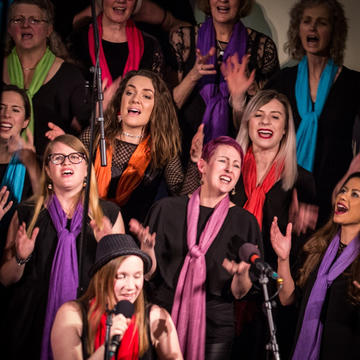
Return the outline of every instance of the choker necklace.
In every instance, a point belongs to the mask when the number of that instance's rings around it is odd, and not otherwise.
[[[122,135],[132,138],[140,139],[144,136],[142,134],[140,135],[135,135],[128,133],[124,131],[122,131]]]

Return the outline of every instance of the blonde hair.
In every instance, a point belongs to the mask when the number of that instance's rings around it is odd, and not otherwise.
[[[117,303],[114,292],[114,283],[118,269],[121,264],[128,256],[121,256],[113,259],[99,269],[90,280],[89,286],[86,292],[78,301],[80,303],[87,309],[88,333],[87,352],[91,355],[94,351],[94,342],[97,330],[102,315],[106,310],[107,305],[111,310]],[[145,314],[145,303],[142,289],[134,304],[136,319],[136,325],[139,335],[139,357],[141,357],[147,350],[149,346],[149,340],[147,334],[147,326]]]
[[[47,188],[51,181],[46,171],[46,167],[48,166],[48,157],[52,152],[53,148],[56,143],[61,143],[70,147],[77,152],[84,153],[86,157],[86,161],[88,160],[89,156],[87,149],[81,141],[73,135],[66,134],[58,137],[48,144],[44,152],[43,163],[40,182],[41,182],[39,194],[35,194],[33,198],[35,201],[35,206],[34,213],[29,225],[27,232],[28,236],[30,236],[34,228],[41,210],[46,206],[53,192],[54,191]],[[100,228],[102,227],[103,212],[99,204],[99,200],[95,172],[92,165],[91,174],[89,205],[89,210],[92,217]],[[81,201],[83,201],[83,192],[81,195]]]
[[[278,100],[283,105],[285,112],[285,133],[280,142],[280,145],[278,153],[275,159],[279,164],[284,163],[284,167],[281,175],[282,181],[282,188],[286,191],[292,188],[296,180],[297,176],[296,142],[295,128],[293,120],[292,111],[290,104],[286,96],[274,90],[261,90],[252,98],[245,108],[242,118],[239,131],[236,140],[238,141],[245,153],[251,144],[251,140],[249,136],[249,120],[262,106],[274,99]]]

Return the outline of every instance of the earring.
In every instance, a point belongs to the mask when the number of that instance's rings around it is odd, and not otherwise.
[[[234,187],[231,192],[231,196],[232,194],[234,196],[236,193],[235,187]]]
[[[201,178],[200,183],[200,185],[204,185],[204,182]]]
[[[54,189],[53,188],[52,183],[48,183],[47,188],[50,190]]]
[[[83,183],[83,188],[85,188],[87,184],[87,179],[85,176]]]

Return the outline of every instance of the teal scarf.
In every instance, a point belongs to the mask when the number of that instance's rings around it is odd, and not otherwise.
[[[5,185],[10,192],[11,199],[14,199],[18,204],[21,200],[24,184],[25,175],[26,169],[24,165],[20,162],[16,154],[14,154],[11,159],[8,165],[5,173],[1,183],[1,188]]]
[[[299,165],[311,172],[313,171],[317,137],[318,121],[333,83],[338,70],[338,66],[334,64],[333,60],[329,59],[327,64],[322,73],[318,87],[316,101],[313,108],[310,92],[308,68],[308,63],[307,58],[305,55],[299,64],[295,88],[295,93],[298,111],[301,118],[301,121],[296,135],[297,145],[297,160]]]
[[[56,57],[54,53],[51,52],[49,48],[47,48],[43,56],[36,66],[35,70],[29,89],[27,89],[27,93],[30,100],[31,110],[31,118],[28,127],[34,135],[34,119],[32,99],[33,97],[43,84],[47,76],[50,69],[54,62]],[[13,84],[23,89],[24,87],[24,80],[21,63],[17,54],[15,46],[7,58],[7,66],[11,84]]]

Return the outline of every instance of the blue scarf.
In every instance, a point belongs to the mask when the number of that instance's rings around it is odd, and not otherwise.
[[[202,121],[205,125],[204,131],[205,135],[205,142],[223,135],[228,135],[228,121],[229,115],[228,106],[229,91],[225,80],[221,73],[220,74],[204,76],[199,83],[200,89],[200,93],[206,105],[206,109]],[[246,52],[247,44],[247,30],[241,22],[237,22],[234,26],[230,40],[225,50],[223,58],[223,63],[230,56],[237,52],[240,61]],[[211,47],[216,47],[216,35],[212,19],[211,17],[203,23],[198,32],[197,46],[202,54],[207,54]],[[209,59],[209,63],[216,65],[217,60],[215,55]],[[217,79],[218,75],[220,79],[219,84]]]
[[[329,59],[327,64],[322,73],[318,87],[315,105],[313,110],[312,102],[310,92],[308,68],[308,63],[307,58],[305,55],[298,65],[297,78],[295,88],[295,93],[298,111],[301,118],[301,121],[296,135],[297,143],[297,156],[298,164],[312,173],[313,170],[317,137],[318,121],[333,83],[338,70],[338,66],[334,64],[333,60]]]
[[[318,271],[316,280],[314,284],[306,306],[300,334],[298,338],[292,360],[301,360],[305,359],[312,360],[317,360],[319,357],[322,337],[323,323],[319,320],[328,289],[334,280],[339,276],[354,262],[360,251],[360,237],[356,236],[346,247],[339,257],[334,261],[338,251],[340,240],[340,232],[333,239],[329,245],[322,260]]]
[[[14,154],[11,158],[1,183],[1,187],[6,186],[10,193],[11,199],[15,200],[18,204],[21,200],[22,194],[23,192],[24,182],[26,170],[25,166],[20,162],[16,154]]]

